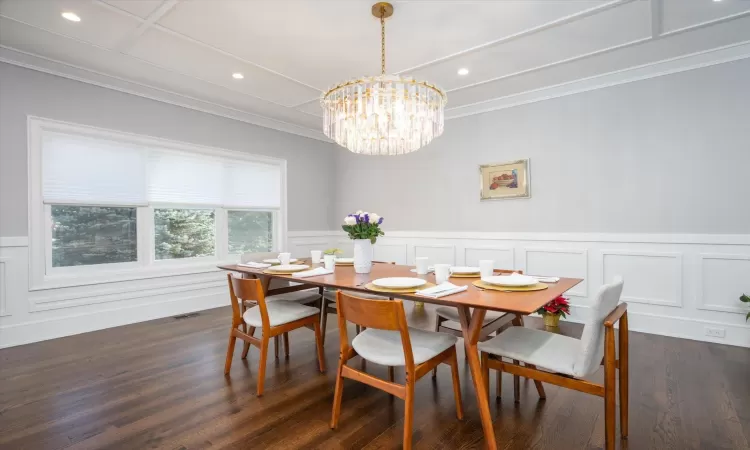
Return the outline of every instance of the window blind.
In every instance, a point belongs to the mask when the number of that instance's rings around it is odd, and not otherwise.
[[[225,182],[224,205],[229,208],[278,208],[281,204],[281,167],[274,165],[241,161],[225,161]]]
[[[55,132],[46,132],[42,138],[42,192],[44,203],[105,205],[110,204],[127,206],[134,205],[145,205],[147,201],[146,192],[145,151],[141,148],[99,138],[91,138]]]
[[[149,153],[148,164],[148,198],[151,203],[166,203],[220,206],[223,202],[223,160],[202,155],[167,150],[151,149]]]

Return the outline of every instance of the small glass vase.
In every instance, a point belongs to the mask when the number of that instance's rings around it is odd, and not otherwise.
[[[545,327],[554,328],[555,328],[559,327],[560,317],[562,316],[558,315],[548,314],[544,314],[543,317]]]
[[[354,239],[354,247],[353,251],[354,267],[355,272],[359,274],[367,274],[371,272],[373,251],[372,242],[368,239]]]

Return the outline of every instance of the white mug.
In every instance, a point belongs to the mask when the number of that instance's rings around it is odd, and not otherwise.
[[[428,272],[428,262],[429,258],[427,257],[416,257],[415,260],[416,269],[416,273],[419,275],[426,275]]]
[[[311,250],[311,263],[314,264],[319,264],[321,259],[322,251],[318,250]]]
[[[480,260],[479,263],[480,271],[480,275],[481,279],[493,276],[494,272],[494,260]]]
[[[335,255],[331,254],[325,254],[324,257],[324,265],[325,269],[330,270],[334,270],[335,266]]]
[[[448,281],[450,274],[450,270],[451,264],[435,264],[434,266],[436,283],[441,284]]]
[[[287,265],[290,263],[291,257],[291,253],[287,252],[283,252],[278,255],[278,259],[279,259],[281,265]]]

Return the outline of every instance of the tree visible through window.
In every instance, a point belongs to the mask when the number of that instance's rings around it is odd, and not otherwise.
[[[266,211],[227,211],[228,225],[229,254],[235,254],[249,252],[268,252],[273,250],[273,213]]]
[[[215,215],[214,210],[186,209],[154,209],[155,238],[155,255],[157,260],[187,258],[210,256],[215,255]]]
[[[52,267],[60,267],[130,262],[137,261],[137,215],[135,207],[109,207],[53,205],[51,209],[52,227]]]

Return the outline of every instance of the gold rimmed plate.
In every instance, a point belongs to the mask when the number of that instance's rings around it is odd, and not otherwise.
[[[385,288],[379,287],[371,283],[367,283],[364,287],[369,290],[376,292],[386,293],[401,294],[410,294],[414,293],[418,290],[426,289],[435,286],[435,284],[427,282],[421,286],[408,288],[394,289],[396,288]]]
[[[475,280],[472,284],[477,287],[483,289],[499,291],[508,292],[526,292],[543,290],[548,288],[548,285],[543,283],[538,283],[534,285],[528,286],[503,286],[487,283],[481,280]]]

